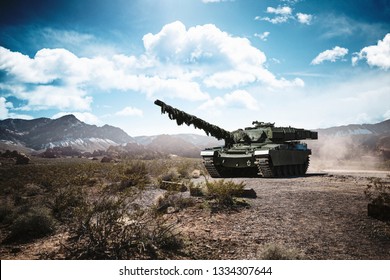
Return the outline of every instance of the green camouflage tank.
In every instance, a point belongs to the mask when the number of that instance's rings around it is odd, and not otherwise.
[[[200,152],[209,175],[214,178],[223,177],[247,176],[276,177],[301,176],[306,174],[309,164],[309,157],[311,152],[306,143],[302,143],[301,140],[308,139],[318,139],[317,132],[299,128],[287,127],[275,127],[273,123],[269,123],[254,121],[252,126],[230,132],[209,123],[201,119],[166,104],[158,99],[154,103],[161,107],[161,112],[169,114],[169,118],[176,121],[178,125],[187,124],[203,130],[208,134],[220,140],[225,140],[225,145],[221,147],[208,148]]]

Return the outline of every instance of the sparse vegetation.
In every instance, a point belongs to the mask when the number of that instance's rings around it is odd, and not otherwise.
[[[133,209],[131,205],[128,201],[129,197],[125,196],[116,197],[104,195],[88,205],[88,209],[81,213],[79,213],[77,225],[71,232],[71,237],[70,241],[65,248],[67,258],[74,259],[152,259],[164,258],[166,252],[177,250],[182,246],[182,242],[175,230],[175,225],[167,223],[165,220],[158,216],[153,215],[153,212],[147,210]]]
[[[304,249],[309,258],[341,258],[346,256],[350,258],[388,258],[388,254],[377,249],[387,245],[386,224],[372,219],[360,219],[356,213],[348,212],[350,216],[336,216],[337,220],[328,219],[341,209],[348,211],[340,202],[345,201],[345,196],[340,196],[342,186],[353,188],[350,177],[323,177],[337,182],[337,196],[328,188],[318,197],[312,186],[321,181],[321,177],[308,177],[304,192],[295,186],[304,182],[280,180],[234,179],[230,180],[199,178],[205,172],[202,168],[200,159],[167,158],[150,160],[133,160],[105,163],[77,158],[44,159],[32,157],[32,162],[27,165],[0,165],[0,253],[7,258],[94,259],[207,259],[230,258],[298,259],[307,258],[293,246],[301,248],[306,240],[308,245]],[[360,251],[351,250],[343,255],[336,249],[339,241],[347,248],[353,248],[347,240],[338,231],[337,241],[329,237],[336,226],[343,229],[343,234],[356,231],[361,240],[368,237]],[[380,196],[376,201],[388,201],[388,179],[370,179],[367,194],[370,199]],[[249,204],[239,197],[246,184],[260,195]],[[305,228],[310,223],[310,231],[320,235],[313,243],[309,236],[304,237]],[[172,184],[166,190],[162,189],[160,183],[166,175]],[[362,180],[357,182],[360,194],[366,183]],[[289,244],[288,248],[279,244],[280,239]],[[364,195],[357,195],[358,202],[364,201]],[[190,175],[197,169],[197,179]],[[280,190],[279,185],[292,184]],[[181,193],[181,186],[186,186],[186,191]],[[323,203],[325,207],[318,208],[318,202]],[[271,182],[276,182],[278,187],[274,188]],[[312,223],[314,218],[322,223]],[[291,217],[299,217],[299,223]],[[306,212],[308,204],[311,212]],[[341,208],[333,209],[334,204]],[[347,223],[348,230],[342,227]]]
[[[157,187],[156,182],[162,178],[179,183],[187,177],[185,170],[199,167],[195,160],[187,160],[185,166],[178,165],[167,159],[149,161],[145,160],[133,160],[117,163],[103,163],[76,158],[72,159],[38,159],[32,164],[24,166],[0,166],[3,170],[7,169],[0,178],[0,221],[7,234],[2,236],[3,242],[13,243],[26,242],[55,233],[56,225],[66,231],[69,237],[61,244],[66,259],[121,259],[134,258],[139,259],[162,258],[171,252],[180,249],[184,244],[176,227],[176,223],[168,220],[155,209],[171,207],[179,210],[194,204],[193,198],[175,195],[172,191],[168,191],[157,201],[157,205],[149,208],[140,207],[137,201],[147,187]]]

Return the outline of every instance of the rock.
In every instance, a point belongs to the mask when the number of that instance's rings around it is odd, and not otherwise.
[[[19,153],[16,158],[16,164],[21,165],[28,164],[30,160],[30,158],[24,154],[20,153]]]
[[[160,189],[171,191],[174,191],[183,192],[187,191],[187,187],[182,183],[180,182],[176,182],[166,181],[162,180],[160,184]]]
[[[194,170],[193,170],[191,174],[192,178],[196,178],[195,179],[200,177],[201,173],[200,170],[196,169]]]
[[[190,187],[190,195],[196,197],[201,197],[205,196],[204,189],[204,188],[197,186],[192,186],[194,187]]]
[[[252,189],[244,188],[240,193],[233,195],[237,197],[256,198],[257,196],[257,195],[254,189]]]
[[[109,163],[113,161],[114,160],[110,157],[105,156],[105,158],[104,156],[101,160],[101,163]]]
[[[390,205],[382,204],[377,204],[369,203],[368,206],[368,216],[369,216],[382,221],[390,221]]]

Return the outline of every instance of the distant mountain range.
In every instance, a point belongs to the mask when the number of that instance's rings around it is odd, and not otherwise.
[[[376,124],[353,124],[342,126],[334,127],[323,129],[318,129],[319,135],[330,136],[340,136],[363,135],[383,135],[390,134],[390,119]]]
[[[8,119],[0,121],[0,140],[5,144],[20,146],[36,150],[41,150],[58,146],[63,147],[70,146],[76,149],[87,151],[91,151],[101,149],[106,149],[113,145],[119,145],[131,142],[135,142],[135,140],[122,130],[116,127],[106,125],[99,127],[93,125],[89,125],[79,120],[73,115],[67,115],[57,119],[41,118],[31,120],[13,119]]]
[[[206,147],[222,146],[224,142],[205,135],[189,134],[142,136],[132,137],[119,128],[107,125],[101,127],[87,124],[79,120],[73,115],[67,115],[57,119],[41,118],[30,120],[10,119],[0,120],[0,150],[8,149],[12,150],[17,149],[24,152],[40,151],[55,147],[71,147],[79,151],[92,152],[96,150],[106,150],[129,153],[133,150],[139,154],[143,151],[152,151],[157,153],[172,154],[188,157],[199,157],[200,151]],[[333,147],[341,144],[331,142],[337,139],[347,139],[353,149],[359,148],[377,152],[384,151],[390,151],[390,119],[376,124],[359,124],[319,129],[319,140],[309,143],[313,148],[313,153],[325,144]]]

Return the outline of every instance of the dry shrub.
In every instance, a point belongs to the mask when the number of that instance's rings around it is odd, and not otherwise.
[[[50,212],[47,208],[41,207],[33,207],[26,210],[26,212],[19,214],[17,218],[13,222],[10,227],[11,233],[6,237],[6,242],[27,242],[34,239],[46,236],[50,234],[54,231],[55,225],[55,221]]]
[[[370,200],[372,204],[379,205],[390,205],[390,177],[388,174],[387,179],[388,180],[384,180],[381,178],[370,178],[367,187],[364,192],[366,197]]]
[[[267,260],[300,260],[304,258],[303,254],[296,249],[288,248],[285,246],[281,244],[275,244],[271,243],[273,244],[267,244],[260,254],[260,259]]]
[[[122,184],[126,184],[127,181],[128,185],[129,186],[134,186],[143,187],[150,181],[149,177],[149,173],[146,166],[144,162],[140,161],[137,161],[132,163],[129,167],[127,167],[124,173],[125,177],[123,181],[122,179]]]
[[[53,195],[51,200],[48,203],[50,207],[55,218],[62,222],[70,222],[78,212],[83,211],[87,204],[87,195],[82,186],[69,186],[67,187],[59,188]]]
[[[6,201],[1,201],[0,206],[0,224],[2,224],[6,225],[11,223],[14,213],[15,208],[10,202]]]
[[[236,183],[232,181],[227,181],[223,180],[206,181],[207,193],[207,197],[209,200],[213,200],[214,203],[212,203],[213,208],[218,209],[228,208],[229,209],[236,208],[239,204],[235,198],[235,196],[239,196],[242,192],[245,186],[244,182]]]
[[[178,168],[170,168],[166,173],[161,176],[161,180],[164,181],[175,182],[179,181],[180,175],[180,174],[177,169]]]
[[[164,213],[170,207],[174,209],[174,211],[178,211],[195,205],[196,201],[191,197],[183,197],[183,195],[176,192],[174,192],[168,191],[158,198],[156,204],[155,203],[155,208],[158,213]]]
[[[72,259],[156,259],[163,258],[166,252],[174,251],[178,249],[182,246],[182,242],[175,230],[175,224],[171,224],[160,217],[154,215],[153,211],[134,210],[126,197],[110,196],[104,195],[95,202],[90,204],[88,209],[84,213],[78,217],[78,221],[71,233],[71,237],[65,247],[66,257]]]

